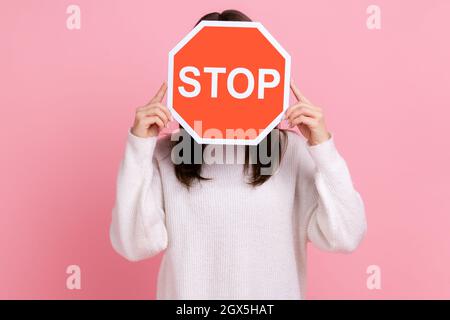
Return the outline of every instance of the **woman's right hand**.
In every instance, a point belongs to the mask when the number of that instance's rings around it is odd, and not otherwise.
[[[154,137],[158,135],[161,129],[167,126],[168,123],[173,119],[170,112],[166,106],[162,104],[165,94],[167,90],[167,84],[164,82],[161,87],[151,101],[147,105],[137,108],[133,127],[131,129],[131,133],[136,136],[143,138]]]

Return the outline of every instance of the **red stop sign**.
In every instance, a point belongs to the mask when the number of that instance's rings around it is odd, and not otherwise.
[[[256,145],[280,122],[284,111],[288,108],[289,98],[291,60],[289,55],[261,24],[256,22],[237,22],[201,21],[169,54],[168,95],[167,103],[174,117],[198,143],[219,144],[241,144]]]

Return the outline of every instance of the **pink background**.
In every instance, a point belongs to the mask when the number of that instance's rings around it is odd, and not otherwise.
[[[251,1],[147,1],[81,0],[74,2],[81,7],[82,30],[69,31],[66,27],[66,7],[73,2],[62,0],[2,1],[0,8],[0,111],[0,196],[0,298],[55,298],[59,299],[124,298],[150,299],[155,297],[155,283],[160,257],[138,263],[129,263],[114,252],[109,242],[108,231],[114,198],[116,173],[123,153],[125,139],[135,108],[147,102],[165,78],[168,52],[192,27],[201,15],[210,11],[237,8],[264,24],[293,57],[293,76],[307,97],[325,109],[329,128],[334,133],[339,149],[349,164],[355,184],[365,200],[369,226],[367,236],[359,249],[351,255],[328,254],[311,248],[309,255],[309,286],[307,297],[311,299],[346,298],[450,298],[450,226],[449,179],[450,147],[447,136],[450,94],[450,46],[448,41],[450,2],[446,0],[396,1],[379,0]],[[382,30],[368,30],[366,26],[366,7],[375,3],[382,8]],[[66,267],[72,264],[80,265],[82,273],[82,290],[66,289]],[[368,290],[366,268],[370,265],[381,266],[382,290]]]

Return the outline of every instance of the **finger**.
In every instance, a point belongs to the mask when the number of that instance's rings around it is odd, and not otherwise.
[[[292,111],[287,119],[290,120],[291,120],[301,115],[303,115],[317,119],[319,119],[321,115],[321,114],[314,110],[310,108],[305,107],[301,107]]]
[[[145,106],[141,107],[137,109],[137,113],[144,112],[145,112],[153,108],[159,108],[167,115],[168,119],[172,121],[173,119],[173,117],[167,107],[160,103],[155,103]]]
[[[161,103],[157,103],[159,104],[155,104],[165,113],[169,120],[173,120],[173,118],[171,114],[169,109],[164,105]]]
[[[301,115],[290,121],[290,125],[292,126],[296,126],[301,124],[305,124],[307,126],[311,128],[315,127],[317,124],[317,120],[313,119],[315,118],[308,117],[304,115]]]
[[[167,85],[164,81],[160,88],[156,94],[150,102],[150,103],[161,102],[163,100],[167,90]]]
[[[163,121],[165,125],[169,122],[169,119],[165,113],[160,109],[156,107],[149,110],[144,112],[144,110],[141,114],[142,117],[146,117],[157,116]]]
[[[155,104],[153,104],[146,108],[142,109],[138,111],[138,115],[151,115],[155,113],[156,112],[168,122],[172,119],[171,115],[168,109],[161,104],[159,103]]]
[[[306,105],[303,104],[305,103],[298,103],[296,104],[295,104],[291,106],[286,110],[285,114],[285,118],[288,118],[293,111]]]
[[[152,116],[144,119],[143,122],[148,128],[152,125],[155,124],[161,129],[163,129],[165,126],[162,120],[157,116]]]
[[[293,93],[297,100],[302,102],[311,103],[301,92],[292,79],[291,82],[290,86]]]
[[[300,108],[305,108],[317,111],[318,113],[320,110],[320,109],[314,106],[310,105],[306,103],[301,102],[291,106],[286,110],[285,114],[285,118],[289,118],[291,114],[291,113]]]

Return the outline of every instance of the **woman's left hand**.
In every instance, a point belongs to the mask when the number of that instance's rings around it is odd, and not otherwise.
[[[331,139],[331,134],[327,131],[322,110],[322,109],[314,105],[304,96],[293,82],[291,82],[291,89],[298,102],[291,106],[286,110],[285,117],[288,121],[290,127],[297,126],[301,133],[308,141],[309,145],[316,145]]]

